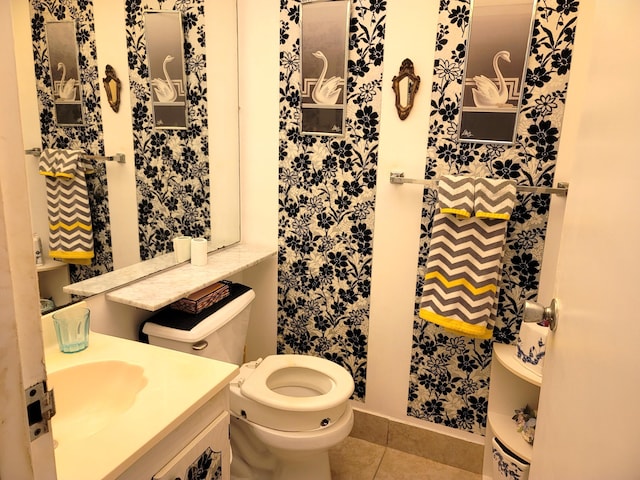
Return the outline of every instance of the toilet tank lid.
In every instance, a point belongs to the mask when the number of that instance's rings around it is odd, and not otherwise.
[[[234,284],[230,296],[223,306],[213,306],[197,314],[192,314],[170,309],[164,310],[140,325],[140,341],[148,341],[148,336],[157,337],[180,342],[191,343],[202,340],[223,326],[249,306],[255,297],[254,291],[249,287],[239,284]]]

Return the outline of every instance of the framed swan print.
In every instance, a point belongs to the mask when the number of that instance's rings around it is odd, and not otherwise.
[[[344,135],[346,110],[347,88],[348,32],[350,16],[350,1],[308,0],[301,4],[301,71],[302,75],[301,96],[302,107],[301,130],[303,134],[339,136]]]
[[[58,126],[84,126],[84,121],[82,105],[82,93],[81,74],[78,61],[78,51],[76,39],[76,25],[74,21],[55,21],[46,23],[46,36],[50,63],[55,119]]]
[[[459,123],[458,140],[462,142],[512,144],[515,139],[518,115],[520,108],[536,6],[536,0],[472,0],[472,11],[465,69],[463,97]]]
[[[150,10],[145,12],[144,17],[145,38],[147,45],[147,52],[149,68],[149,79],[151,86],[151,100],[153,108],[154,125],[156,129],[187,129],[187,89],[185,72],[183,30],[181,12],[169,10],[154,11]]]

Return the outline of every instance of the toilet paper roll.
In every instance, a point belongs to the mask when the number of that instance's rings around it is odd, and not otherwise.
[[[191,244],[192,236],[180,236],[173,239],[173,244],[174,256],[177,263],[180,263],[190,259],[191,257]]]
[[[205,238],[195,238],[191,240],[191,264],[197,266],[202,266],[207,264],[207,253],[208,243]]]

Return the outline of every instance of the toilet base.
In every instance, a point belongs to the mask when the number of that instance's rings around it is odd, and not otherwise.
[[[331,480],[331,475],[328,450],[348,436],[353,426],[353,411],[349,405],[341,419],[327,429],[308,432],[279,432],[256,425],[237,417],[231,416],[231,444],[233,455],[231,467],[231,480]]]

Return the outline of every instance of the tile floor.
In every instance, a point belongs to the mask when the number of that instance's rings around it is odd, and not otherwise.
[[[413,455],[353,437],[347,437],[343,442],[330,450],[332,480],[482,480],[482,475],[474,473],[430,460],[420,456]]]

